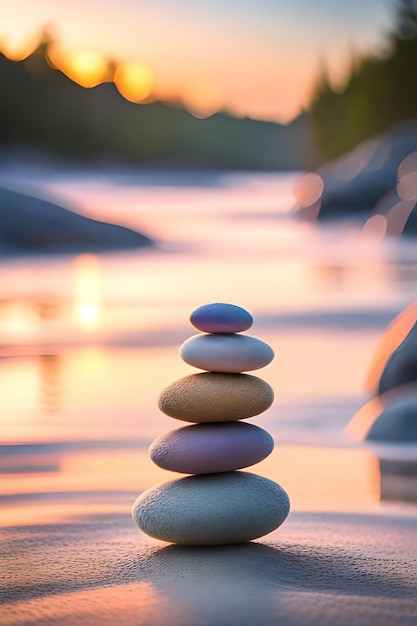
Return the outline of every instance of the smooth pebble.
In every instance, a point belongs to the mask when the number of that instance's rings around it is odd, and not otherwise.
[[[190,317],[190,321],[195,328],[204,332],[213,333],[234,333],[241,332],[248,329],[252,326],[253,319],[250,313],[244,309],[236,305],[224,303],[212,303],[210,304],[202,305],[193,312]]]
[[[183,343],[180,349],[181,358],[188,364],[203,370],[227,373],[237,373],[259,369],[270,363],[274,357],[274,352],[268,344],[254,337],[238,334],[199,334],[190,338]]]
[[[270,480],[254,474],[243,472],[228,472],[225,473],[191,476],[161,484],[145,492],[135,501],[132,514],[135,522],[142,531],[156,539],[186,545],[218,545],[249,541],[266,535],[281,525],[288,515],[290,506],[288,495],[281,486]]]
[[[246,374],[232,374],[205,372],[184,377],[170,384],[161,394],[159,398],[159,407],[163,412],[171,417],[188,422],[216,422],[233,421],[248,418],[261,413],[270,407],[275,396],[270,385],[263,380],[255,376]]]
[[[417,397],[414,395],[410,396],[405,395],[393,400],[383,410],[373,423],[368,432],[366,439],[370,441],[376,441],[388,443],[417,443]]]
[[[213,424],[198,424],[177,429],[163,435],[154,441],[150,448],[150,456],[156,465],[166,470],[189,474],[202,474],[231,471],[251,466],[266,458],[273,451],[274,443],[272,437],[267,431],[255,425],[241,422],[228,422]]]

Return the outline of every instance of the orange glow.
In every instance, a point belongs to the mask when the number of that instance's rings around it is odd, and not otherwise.
[[[347,426],[345,430],[349,437],[356,441],[361,441],[365,440],[368,433],[373,424],[384,408],[384,402],[380,397],[376,397],[368,402],[355,414]]]
[[[172,103],[180,103],[180,96],[176,85],[168,84],[164,84],[158,83],[155,88],[155,95],[157,99],[163,102]]]
[[[101,314],[101,270],[99,262],[96,256],[92,255],[80,255],[75,261],[74,266],[75,293],[74,297],[75,301],[75,310],[80,326],[85,330],[95,330],[99,325]]]
[[[129,511],[132,503],[132,494],[140,492],[155,484],[180,477],[177,473],[168,473],[154,465],[150,460],[146,446],[128,449],[121,443],[120,447],[101,448],[88,447],[84,450],[56,451],[45,458],[45,454],[26,457],[25,461],[31,464],[50,462],[57,465],[57,471],[46,472],[10,473],[1,490],[2,495],[19,496],[39,494],[39,499],[35,498],[36,505],[24,511],[18,497],[4,512],[10,523],[33,524],[35,517],[40,519],[47,514],[54,518],[67,519],[72,515],[85,515],[98,512]],[[363,449],[298,446],[278,446],[274,453],[261,463],[247,471],[262,475],[280,483],[291,495],[292,511],[359,511],[374,508],[377,500],[379,476],[376,470],[373,456]],[[51,497],[46,500],[41,496],[47,492]],[[97,493],[91,498],[91,491]]]
[[[76,518],[82,518],[83,516],[114,513],[126,513],[131,507],[131,497],[128,502],[122,501],[111,502],[108,500],[100,501],[100,497],[92,499],[80,498],[68,500],[58,498],[52,502],[45,500],[28,507],[25,502],[20,502],[12,503],[2,509],[2,526],[12,526],[16,525],[25,526],[31,526],[35,524],[66,523],[70,523]]]
[[[106,363],[106,352],[102,349],[98,347],[85,347],[79,354],[76,367],[87,372],[97,372],[97,376],[101,376]]]
[[[134,64],[125,64],[117,68],[114,77],[114,81],[119,92],[124,98],[132,102],[139,103],[144,101],[151,95],[154,85],[154,78],[152,70],[148,67],[144,65]]]
[[[36,48],[38,44],[38,38],[33,36],[28,38],[14,38],[9,36],[1,39],[1,51],[8,58],[14,61],[21,61],[27,58]]]
[[[376,393],[378,387],[378,383],[388,359],[394,350],[399,346],[413,326],[417,319],[417,302],[408,307],[398,316],[394,320],[389,326],[373,358],[369,373],[366,379],[365,389],[371,393]]]
[[[220,109],[220,101],[218,91],[215,85],[212,81],[205,79],[199,79],[187,85],[182,92],[182,99],[184,106],[189,113],[198,118],[203,119],[209,117],[215,113]]]
[[[171,623],[173,616],[176,623],[181,623],[181,617],[180,612],[174,604],[156,590],[152,584],[146,581],[139,581],[133,583],[83,590],[78,590],[56,596],[50,595],[45,603],[45,598],[36,598],[19,602],[9,602],[3,606],[2,615],[9,624],[22,624],[21,615],[42,615],[45,621],[49,621],[86,624],[95,622],[107,625],[117,623],[122,618],[123,622],[130,623],[138,623],[138,616],[149,616],[149,624],[155,624],[153,617],[156,613],[161,623]],[[44,569],[36,568],[38,580],[42,570],[47,582],[51,579],[60,581],[66,569],[61,562]],[[99,622],[96,621],[99,614]]]
[[[415,400],[417,389],[415,384],[411,383],[406,385],[400,386],[392,389],[380,396],[373,398],[364,405],[353,417],[345,429],[346,433],[353,439],[357,441],[365,441],[371,428],[381,414],[389,405],[397,403],[399,401],[408,399]]]
[[[131,493],[143,491],[152,484],[162,482],[166,479],[180,477],[172,472],[169,477],[165,471],[155,466],[150,462],[146,445],[133,450],[122,447],[118,449],[116,442],[114,447],[101,449],[92,447],[76,451],[60,451],[46,455],[27,455],[25,461],[34,465],[44,465],[49,463],[56,466],[56,471],[17,472],[8,474],[9,480],[2,485],[1,495],[14,495],[51,493],[57,501],[62,499],[65,492],[67,501],[78,503],[84,492],[96,491],[98,500],[107,500],[109,491],[120,492],[120,498],[131,499]],[[11,465],[8,458],[6,463]],[[53,442],[50,447],[53,451]]]
[[[65,72],[70,78],[85,88],[91,88],[102,82],[105,78],[108,67],[108,64],[101,54],[96,51],[83,51],[72,55],[68,59],[65,65]]]
[[[0,316],[1,328],[0,339],[4,334],[4,340],[12,338],[15,342],[22,338],[26,339],[37,331],[41,320],[39,315],[35,309],[22,303],[17,302],[9,304],[0,310]]]
[[[379,488],[379,476],[376,459],[363,449],[296,446],[277,446],[276,450],[266,459],[256,466],[255,472],[279,482],[291,496],[291,510],[296,511],[328,511],[335,512],[368,510],[377,507]]]
[[[211,16],[205,20],[196,2],[187,8],[187,4],[165,3],[162,14],[158,3],[101,3],[98,16],[96,3],[54,2],[42,0],[38,3],[10,3],[2,16],[2,32],[20,41],[29,33],[43,24],[53,23],[65,42],[68,51],[74,52],[85,48],[103,50],[113,58],[129,60],[133,62],[142,60],[151,66],[159,77],[168,76],[179,88],[193,76],[197,77],[203,73],[214,79],[221,90],[223,104],[242,115],[285,122],[298,115],[308,102],[317,80],[318,59],[322,59],[327,67],[332,85],[341,89],[352,66],[351,36],[359,35],[357,56],[373,51],[377,26],[370,21],[365,30],[356,28],[351,32],[351,19],[339,22],[332,21],[336,16],[327,15],[318,30],[316,20],[321,12],[310,7],[308,14],[290,9],[281,13],[272,8],[274,3],[260,3],[254,12],[245,10],[245,3],[237,3],[235,11],[230,11],[225,3],[206,7]],[[309,19],[314,12],[315,17],[311,24]]]

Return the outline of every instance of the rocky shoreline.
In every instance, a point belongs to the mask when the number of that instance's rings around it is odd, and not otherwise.
[[[0,256],[8,256],[40,254],[68,254],[90,252],[105,252],[150,247],[154,242],[146,236],[128,228],[91,219],[73,212],[48,201],[4,188],[0,188]]]

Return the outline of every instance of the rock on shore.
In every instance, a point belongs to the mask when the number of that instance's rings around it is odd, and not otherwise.
[[[296,215],[303,219],[323,221],[343,219],[364,221],[374,214],[384,215],[388,218],[387,233],[412,237],[417,235],[417,121],[413,119],[396,125],[383,134],[363,142],[338,159],[321,167],[315,174],[302,177],[297,184],[300,201],[295,210]],[[321,196],[314,192],[314,184],[321,179],[323,189]]]
[[[97,221],[80,215],[47,201],[10,190],[0,188],[0,255],[8,255],[60,253],[103,252],[114,250],[132,249],[151,246],[153,242],[146,236],[124,227]]]

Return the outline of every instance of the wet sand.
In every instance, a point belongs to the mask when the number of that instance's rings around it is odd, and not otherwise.
[[[128,514],[94,516],[89,521],[33,526],[14,526],[2,530],[2,591],[1,624],[16,625],[42,624],[91,625],[123,623],[128,626],[222,626],[239,624],[286,625],[411,625],[417,623],[417,555],[415,510],[404,507],[402,515],[397,510],[390,515],[292,513],[287,523],[262,541],[221,547],[183,547],[158,543],[136,531]]]

